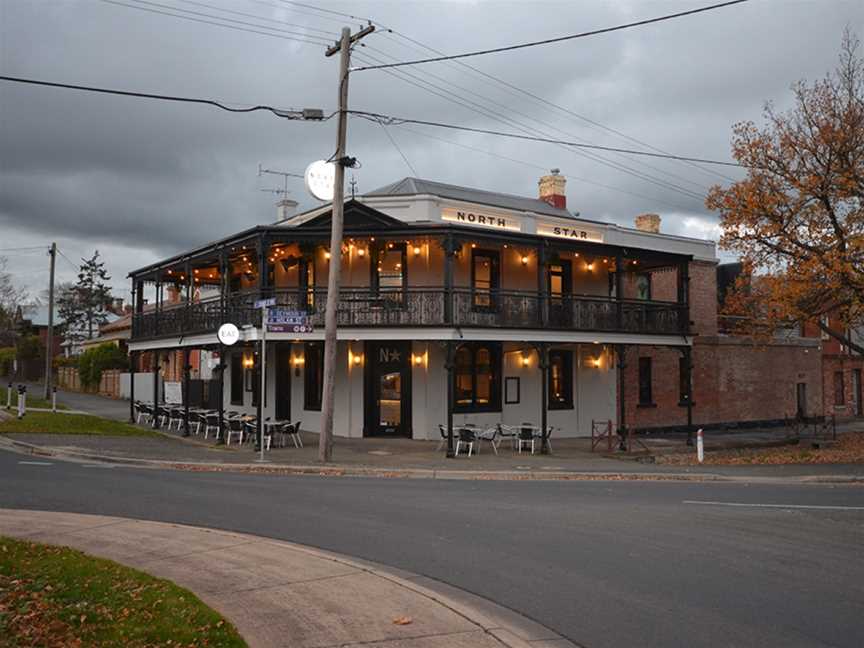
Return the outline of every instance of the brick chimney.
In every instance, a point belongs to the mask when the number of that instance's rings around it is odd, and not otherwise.
[[[560,174],[559,169],[552,169],[549,174],[541,177],[538,183],[539,187],[539,198],[556,208],[566,209],[566,196],[565,192],[566,182],[566,178]]]
[[[277,204],[278,221],[284,221],[292,218],[295,214],[296,209],[298,205],[298,202],[288,198],[280,200]]]
[[[661,217],[655,213],[647,213],[639,215],[635,218],[635,225],[636,229],[647,232],[656,233],[660,232]]]

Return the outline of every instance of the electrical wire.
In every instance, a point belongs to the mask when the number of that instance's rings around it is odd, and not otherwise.
[[[253,33],[289,41],[321,46],[330,44],[327,42],[322,42],[286,36],[278,34],[247,28],[225,23],[226,22],[235,23],[240,23],[234,20],[217,16],[212,16],[217,20],[221,20],[225,22],[216,22],[185,15],[163,11],[142,6],[126,4],[117,0],[100,0],[101,2],[127,8],[181,19],[193,22],[212,25],[243,32]],[[262,26],[261,29],[272,29],[275,31],[284,31]],[[180,9],[174,9],[174,11],[185,11]],[[311,34],[309,37],[314,38]]]
[[[553,139],[492,130],[425,120],[394,117],[376,113],[364,111],[348,110],[347,113],[389,125],[396,125],[408,123],[469,132],[540,142],[564,145],[579,148],[608,151],[666,159],[671,159],[742,168],[740,163],[683,156],[647,152],[634,150]]]
[[[399,67],[466,58],[503,52],[556,43],[581,38],[623,30],[701,13],[743,3],[750,0],[731,0],[725,2],[695,9],[605,28],[559,37],[525,43],[458,54],[406,61],[353,68],[352,71],[358,71]]]
[[[596,129],[606,131],[623,139],[661,153],[669,153],[669,151],[660,148],[590,118],[509,82],[460,60],[456,60],[448,64],[454,68],[459,67],[473,72],[481,78],[498,84],[510,90],[509,94],[515,97],[516,93],[530,98],[547,108],[556,110],[569,116],[580,120]],[[375,32],[395,42],[395,38],[390,38],[389,33],[441,56],[447,56],[444,52],[433,47],[392,28],[384,26],[382,31]],[[695,163],[689,162],[681,162],[706,174],[734,182],[734,179],[713,169],[703,167]],[[421,54],[421,50],[402,45]]]
[[[236,113],[248,113],[258,111],[264,111],[269,112],[278,117],[287,119],[298,120],[304,119],[301,111],[290,111],[276,108],[266,105],[259,105],[240,108],[234,108],[214,100],[148,93],[133,91],[127,91],[112,89],[44,81],[33,79],[5,76],[0,76],[0,81],[6,81],[41,86],[51,87],[122,96],[169,101],[175,102],[201,104],[213,106],[226,111]],[[319,121],[326,121],[336,113],[332,113]]]
[[[506,110],[561,134],[587,144],[591,144],[588,141],[534,116],[519,111],[512,107],[504,106]],[[707,190],[705,186],[681,175],[641,161],[640,164],[658,173],[667,175],[697,187],[700,191],[700,201]],[[438,80],[463,92],[479,98],[492,104],[493,100],[474,91],[470,88],[457,84],[426,70],[425,75]],[[535,134],[548,135],[547,133],[501,114],[491,108],[487,108],[488,111],[503,118],[505,122],[515,125],[524,132],[531,132]],[[599,155],[592,156],[586,155],[590,159],[602,163],[607,162],[613,165],[618,164]],[[367,45],[367,48],[386,56],[393,58],[390,54],[379,49]],[[643,179],[650,178],[663,182],[667,181],[645,173]],[[631,170],[625,165],[612,166],[620,171]],[[668,183],[669,188],[680,186]],[[399,70],[403,74],[409,74],[403,70]],[[621,157],[626,157],[622,154],[615,154]],[[500,101],[495,107],[501,106]],[[633,170],[637,173],[644,173]],[[686,191],[691,191],[682,187]]]
[[[511,157],[484,149],[442,138],[401,125],[398,128],[416,135],[489,156],[514,163],[534,169],[546,172],[548,168],[542,165]],[[599,182],[586,178],[563,173],[566,178],[580,182],[647,200],[662,203],[673,208],[687,211],[689,208],[663,199],[635,192]]]
[[[292,5],[309,9],[319,12],[345,17],[354,20],[361,20],[371,24],[375,23],[371,19],[352,15],[347,13],[341,12],[335,10],[327,9],[304,3],[291,0],[280,0],[285,4]]]
[[[62,251],[58,246],[57,251],[58,255],[70,264],[70,265],[76,272],[80,270],[80,266],[71,261]]]
[[[276,19],[223,8],[194,0],[176,0],[184,3],[230,14],[277,23],[284,25],[321,33],[330,38],[338,36],[336,32],[332,30],[324,30],[297,23],[292,23]],[[279,9],[279,5],[269,5]]]
[[[384,73],[395,77],[444,99],[449,102],[465,107],[472,111],[494,120],[503,122],[527,133],[537,133],[536,129],[526,128],[514,120],[462,97],[456,99],[443,88],[403,70],[383,70]],[[608,160],[591,152],[569,148],[562,145],[562,148],[614,169],[628,174],[650,183],[679,193],[700,202],[704,201],[704,197],[690,190],[616,162]],[[441,93],[430,89],[426,86],[437,88]],[[419,83],[406,79],[404,75],[419,82]],[[370,55],[364,53],[364,57]]]
[[[379,124],[386,135],[394,147],[400,155],[408,168],[411,172],[413,176],[418,177],[420,176],[409,161],[400,147],[393,137],[384,124]]]

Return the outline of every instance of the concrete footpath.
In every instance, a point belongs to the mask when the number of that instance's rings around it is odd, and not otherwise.
[[[417,575],[286,542],[237,533],[172,524],[102,516],[7,509],[0,509],[0,535],[71,547],[166,578],[190,590],[233,623],[251,647],[320,648],[362,646],[374,648],[575,648],[575,644],[517,613],[463,591]]]

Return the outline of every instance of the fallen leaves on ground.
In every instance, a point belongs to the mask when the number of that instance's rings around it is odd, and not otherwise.
[[[819,449],[811,447],[811,439],[803,438],[798,445],[764,448],[756,448],[725,450],[706,453],[703,465],[773,465],[796,464],[843,464],[864,463],[864,432],[850,432],[838,435],[836,443]],[[681,465],[698,465],[695,448],[691,453],[673,454],[657,457],[657,463]]]

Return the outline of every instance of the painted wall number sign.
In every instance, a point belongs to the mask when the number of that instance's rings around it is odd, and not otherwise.
[[[585,228],[572,226],[567,226],[550,223],[537,223],[537,235],[590,242],[603,243],[604,237],[602,232]]]
[[[442,220],[470,226],[474,226],[500,230],[515,231],[521,231],[521,222],[515,218],[493,214],[486,214],[474,211],[452,208],[443,208],[441,216]]]

